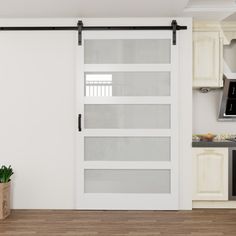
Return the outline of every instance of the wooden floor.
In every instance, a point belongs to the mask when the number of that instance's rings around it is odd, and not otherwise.
[[[13,236],[17,236],[21,235],[26,236],[82,236],[94,236],[119,236],[123,235],[132,236],[152,236],[156,235],[175,236],[189,235],[194,236],[219,236],[223,235],[232,236],[236,236],[236,210],[218,210],[212,210],[174,211],[53,211],[45,210],[41,211],[25,210],[21,210],[13,211],[11,216],[7,219],[0,222],[0,235]]]

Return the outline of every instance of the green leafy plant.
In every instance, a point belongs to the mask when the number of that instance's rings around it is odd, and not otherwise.
[[[11,167],[12,166],[7,167],[3,165],[0,169],[0,183],[6,183],[10,181],[11,180],[10,178],[14,173]]]

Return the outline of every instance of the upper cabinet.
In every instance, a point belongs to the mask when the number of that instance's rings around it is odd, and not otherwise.
[[[220,36],[220,32],[214,31],[194,31],[193,34],[193,87],[223,87],[223,54],[222,56],[223,48],[223,43]]]

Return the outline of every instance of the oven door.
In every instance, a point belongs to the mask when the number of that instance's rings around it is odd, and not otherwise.
[[[236,200],[236,148],[229,148],[229,200]]]
[[[230,99],[230,97],[227,101],[226,109],[225,114],[227,116],[236,116],[236,99]]]

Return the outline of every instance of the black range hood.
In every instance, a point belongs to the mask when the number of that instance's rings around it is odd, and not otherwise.
[[[223,121],[236,121],[236,79],[231,79],[225,78],[224,84],[223,93],[220,110],[219,116],[218,120]]]

